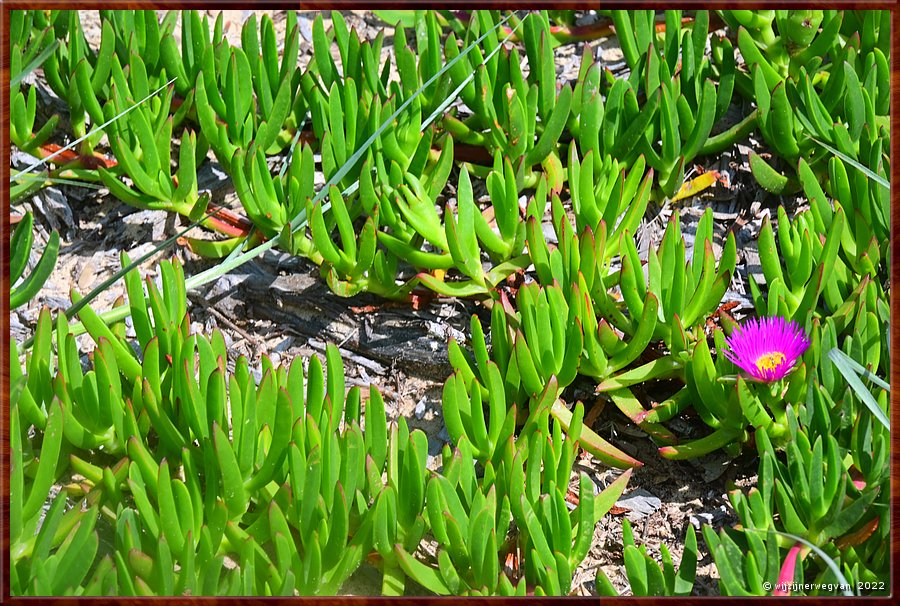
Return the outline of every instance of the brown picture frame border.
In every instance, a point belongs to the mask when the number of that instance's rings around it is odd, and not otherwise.
[[[0,147],[6,156],[10,155],[9,120],[10,43],[8,27],[10,10],[74,8],[78,10],[117,9],[220,9],[237,8],[311,10],[395,8],[519,9],[584,9],[593,8],[656,9],[788,8],[879,9],[891,11],[891,184],[897,184],[900,171],[900,113],[897,109],[900,89],[900,1],[819,1],[815,2],[718,0],[646,1],[575,2],[503,1],[372,1],[333,0],[329,2],[307,2],[224,0],[205,2],[194,0],[109,0],[102,2],[91,0],[0,0]],[[322,604],[350,605],[403,603],[484,605],[564,603],[569,604],[647,604],[688,605],[699,601],[704,604],[727,603],[755,603],[773,598],[702,597],[664,598],[604,597],[509,598],[433,597],[367,597],[200,597],[106,598],[84,597],[18,597],[9,595],[9,475],[10,457],[9,414],[10,350],[8,340],[0,348],[0,495],[0,603],[68,605],[133,604],[232,604],[244,606]],[[0,186],[4,207],[0,217],[0,227],[4,240],[1,256],[0,289],[3,293],[0,326],[9,335],[9,307],[10,275],[9,166],[0,162]],[[899,432],[891,437],[891,589],[897,591],[896,579],[900,560],[900,541],[897,531],[900,514],[897,504],[900,493],[900,436]],[[890,268],[891,284],[900,284],[900,196],[892,187],[890,255],[894,262]],[[900,384],[900,322],[891,322],[890,383],[895,386]],[[859,597],[798,598],[821,606],[861,602],[893,604],[893,597]],[[891,396],[891,425],[900,428],[900,391],[895,390]],[[890,294],[891,317],[900,309],[900,294],[894,288]]]

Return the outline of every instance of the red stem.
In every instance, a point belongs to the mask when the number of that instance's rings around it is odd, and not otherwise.
[[[107,157],[95,151],[92,155],[80,154],[70,149],[62,151],[62,147],[57,144],[49,143],[38,147],[42,158],[46,158],[60,151],[53,159],[52,162],[60,166],[67,168],[84,168],[90,170],[101,167],[109,169],[117,165],[116,160]]]

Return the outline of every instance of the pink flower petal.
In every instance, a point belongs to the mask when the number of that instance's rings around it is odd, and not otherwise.
[[[749,320],[735,331],[727,340],[728,349],[724,353],[728,359],[755,379],[766,382],[772,382],[783,378],[796,364],[810,344],[802,328],[795,322],[790,322],[780,317],[766,317]],[[768,357],[769,365],[759,363]],[[770,365],[776,360],[774,367]]]
[[[790,588],[793,583],[797,559],[801,549],[801,543],[796,543],[788,553],[780,571],[773,595],[774,596],[790,596]]]

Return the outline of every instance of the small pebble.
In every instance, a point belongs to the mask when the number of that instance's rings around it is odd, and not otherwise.
[[[617,47],[605,49],[601,52],[601,57],[603,61],[608,62],[617,62],[622,60],[624,56],[622,49]]]
[[[690,516],[690,522],[696,530],[700,530],[703,524],[712,524],[714,517],[711,513],[699,513],[698,514]]]
[[[421,420],[424,416],[426,408],[426,398],[423,396],[416,405],[414,412],[416,418]]]
[[[616,502],[616,506],[626,508],[630,511],[627,515],[629,519],[633,521],[651,515],[661,507],[661,499],[643,489],[637,489],[624,496]]]
[[[282,341],[273,348],[272,351],[277,352],[283,352],[287,350],[292,345],[294,341],[294,337],[289,336]]]

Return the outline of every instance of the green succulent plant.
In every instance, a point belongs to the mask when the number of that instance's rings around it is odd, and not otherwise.
[[[162,39],[176,30],[179,13],[175,11],[168,11],[161,21],[154,10],[99,10],[101,20],[109,22],[115,34],[115,52],[123,66],[129,63],[134,54],[140,57],[153,84],[159,85],[163,76],[163,66],[161,50]]]
[[[27,211],[23,218],[16,226],[10,241],[10,309],[16,309],[34,298],[50,277],[56,264],[59,249],[60,239],[59,233],[55,230],[51,232],[46,245],[38,261],[29,275],[20,284],[19,281],[23,276],[33,249],[33,215]]]
[[[563,442],[560,423],[556,422],[550,438],[546,411],[530,439],[508,437],[496,465],[487,461],[482,478],[473,476],[473,451],[466,437],[454,438],[456,447],[452,455],[448,447],[444,452],[445,470],[428,481],[426,508],[432,533],[439,544],[436,567],[421,563],[398,545],[397,550],[401,565],[410,577],[439,595],[524,595],[527,587],[533,586],[536,595],[564,595],[570,591],[572,571],[586,556],[596,523],[612,506],[624,489],[630,475],[628,471],[598,495],[594,495],[594,486],[584,473],[579,476],[578,506],[569,513],[565,503],[565,495],[579,438],[580,420],[569,427],[569,436]],[[510,544],[514,540],[519,542],[518,549],[527,555],[518,580],[501,569],[501,560],[518,547]],[[507,538],[512,519],[522,529],[518,539]],[[548,508],[555,508],[556,516],[549,515]],[[553,520],[561,526],[551,526]]]
[[[715,559],[721,576],[721,591],[723,595],[754,595],[758,596],[769,595],[778,581],[781,564],[781,557],[778,545],[778,538],[773,529],[763,536],[754,532],[747,532],[740,536],[736,536],[724,529],[717,535],[710,526],[703,526],[704,539]]]
[[[327,377],[317,357],[305,369],[299,359],[277,370],[266,358],[258,385],[242,357],[231,374],[225,371],[227,356],[222,335],[190,335],[180,266],[163,264],[163,294],[148,280],[148,306],[136,274],[129,274],[128,285],[136,335],[144,357],[139,363],[119,333],[109,330],[88,306],[79,313],[97,344],[92,370],[83,373],[74,340],[64,321],[57,321],[58,360],[51,361],[52,324],[48,310],[43,311],[25,376],[13,365],[16,429],[13,448],[22,456],[19,419],[43,433],[33,489],[23,492],[14,527],[21,540],[21,584],[25,591],[43,591],[46,573],[27,558],[34,553],[28,542],[46,495],[65,469],[63,454],[70,452],[69,465],[86,479],[76,488],[92,503],[78,531],[72,529],[79,516],[67,516],[68,530],[54,543],[38,533],[41,550],[61,544],[57,559],[73,567],[66,550],[71,540],[82,549],[97,539],[92,530],[100,512],[118,524],[114,590],[127,594],[218,593],[226,583],[225,592],[334,594],[360,563],[377,538],[382,507],[375,505],[386,490],[407,495],[417,481],[424,496],[424,435],[417,433],[404,445],[405,422],[388,435],[383,403],[376,389],[371,391],[363,419],[359,387],[345,394],[342,363],[335,347],[327,348]],[[421,539],[425,522],[408,531],[408,512],[422,512],[404,500],[400,505],[401,535],[414,547]],[[241,559],[238,572],[224,574],[220,565],[227,554]],[[99,455],[128,458],[105,470],[94,463]],[[106,587],[106,564],[99,565],[93,583]],[[93,560],[93,555],[72,583],[77,589]],[[388,471],[388,484],[381,486],[382,471]],[[183,467],[183,480],[172,470]],[[53,592],[68,587],[55,582]]]
[[[526,555],[523,568],[526,583],[535,585],[535,593],[547,595],[568,595],[572,588],[572,574],[589,550],[596,522],[610,509],[621,494],[630,476],[628,472],[595,497],[592,483],[584,473],[579,474],[578,505],[570,512],[565,504],[573,465],[579,446],[581,420],[577,412],[563,437],[563,424],[556,420],[549,426],[550,413],[546,410],[537,420],[537,428],[527,442],[521,440],[516,446],[516,452],[507,455],[510,507],[513,517],[520,532],[520,551]]]
[[[808,323],[808,317],[818,310],[820,295],[831,309],[837,309],[844,300],[849,275],[846,266],[838,257],[840,235],[843,231],[844,214],[839,208],[833,218],[831,235],[823,241],[820,236],[813,237],[808,234],[821,234],[808,222],[816,217],[813,212],[797,214],[793,225],[789,222],[785,212],[781,208],[778,222],[780,247],[776,248],[773,230],[769,221],[765,220],[759,236],[760,259],[768,289],[767,308],[762,305],[764,301],[759,287],[754,280],[750,284],[754,302],[760,312],[795,319],[802,324]],[[786,266],[787,272],[782,269],[782,259]],[[796,224],[804,225],[802,233]]]
[[[439,595],[506,595],[512,585],[506,574],[500,571],[505,539],[509,530],[510,510],[508,497],[498,498],[497,485],[479,485],[471,474],[459,473],[455,484],[446,475],[433,475],[427,483],[427,514],[431,531],[440,546],[437,555],[437,567],[422,563],[397,544],[395,548],[399,562],[407,575],[421,585]],[[448,465],[455,465],[454,470],[462,467],[471,468],[474,462],[467,441],[459,441],[453,457],[446,456]]]
[[[37,154],[37,150],[49,139],[58,124],[59,116],[55,114],[35,132],[36,102],[36,88],[28,87],[27,94],[21,90],[21,79],[49,57],[58,43],[55,39],[54,30],[46,25],[40,30],[42,20],[37,11],[11,11],[9,24],[10,38],[10,141],[23,152]]]
[[[710,14],[643,11],[609,11],[630,75],[617,79],[586,51],[576,82],[558,85],[554,48],[580,36],[573,11],[533,11],[521,19],[495,12],[418,11],[385,17],[396,23],[391,60],[381,61],[384,33],[363,42],[339,12],[312,22],[312,61],[300,70],[298,17],[290,11],[283,42],[269,17],[244,22],[239,48],[227,42],[222,14],[212,24],[198,12],[102,11],[99,50],[89,47],[77,11],[11,12],[11,141],[37,157],[58,125],[55,117],[39,128],[37,91],[20,87],[23,75],[40,65],[53,92],[68,105],[79,161],[47,174],[101,182],[128,204],[202,218],[209,199],[198,191],[197,170],[210,149],[232,178],[247,217],[206,218],[204,225],[233,237],[195,248],[222,257],[248,242],[257,246],[223,263],[228,269],[274,245],[315,262],[334,293],[407,299],[421,286],[443,296],[478,298],[491,310],[490,331],[473,316],[468,346],[451,339],[441,410],[451,441],[432,471],[427,438],[401,418],[389,425],[378,390],[346,389],[338,350],[277,368],[265,357],[257,379],[243,357],[230,366],[223,334],[192,334],[185,290],[209,274],[185,280],[180,264],[161,263],[159,284],[127,273],[128,302],[103,315],[81,306],[79,328],[41,311],[32,344],[11,351],[11,588],[16,595],[333,595],[365,560],[380,572],[383,595],[425,590],[442,595],[568,595],[597,523],[622,493],[628,472],[598,495],[587,476],[571,474],[580,448],[604,464],[627,469],[642,464],[584,426],[585,406],[566,402],[579,374],[657,444],[664,459],[694,458],[721,449],[730,457],[754,441],[760,458],[758,487],[729,494],[741,525],[703,533],[727,595],[760,595],[782,580],[829,582],[884,579],[889,562],[888,391],[867,388],[860,378],[888,372],[889,167],[889,11],[725,10],[718,12],[737,41],[709,37]],[[740,328],[721,306],[738,261],[733,235],[715,250],[711,209],[698,222],[691,255],[676,213],[643,262],[635,239],[650,199],[682,198],[685,166],[747,137],[756,127],[774,154],[750,154],[751,173],[773,196],[803,194],[810,208],[791,214],[783,203],[763,224],[758,243],[764,283],[750,280],[755,313],[798,321],[811,343],[789,376],[770,385],[736,376],[725,339]],[[624,568],[634,595],[689,595],[698,551],[692,528],[677,572],[666,548],[659,567],[625,524]],[[30,259],[32,220],[28,213],[11,238],[12,308],[34,297],[52,270],[59,242],[55,231],[33,273],[18,285]],[[715,135],[736,90],[757,105],[737,125]],[[687,442],[666,425],[680,414],[696,415],[711,431]],[[115,159],[101,163],[90,156],[105,135]],[[76,339],[84,329],[96,346],[85,363]],[[17,200],[42,180],[10,183]],[[664,384],[666,392],[648,408],[643,394]],[[615,594],[606,576],[598,573],[597,592]],[[270,168],[270,157],[288,152],[280,173]],[[177,170],[172,169],[172,138],[180,139]],[[316,192],[317,169],[328,183]],[[464,106],[446,110],[458,93]]]
[[[698,555],[696,536],[693,526],[688,526],[685,538],[682,558],[677,571],[668,548],[664,543],[659,546],[663,564],[662,567],[648,554],[646,545],[636,546],[630,523],[626,518],[623,522],[623,534],[625,570],[634,597],[655,596],[690,596],[694,585]],[[598,568],[595,582],[601,595],[614,596],[618,594],[602,569]]]
[[[666,11],[665,36],[660,39],[656,34],[653,11],[613,11],[613,18],[626,61],[631,69],[627,82],[631,88],[625,90],[624,114],[633,113],[636,103],[630,99],[629,93],[641,90],[648,101],[634,123],[626,122],[637,143],[636,151],[645,155],[648,164],[655,169],[662,192],[670,198],[678,191],[684,179],[684,168],[705,149],[714,126],[723,116],[730,105],[735,77],[735,63],[731,54],[726,52],[716,75],[705,53],[708,32],[709,13],[697,10],[690,31],[681,29],[681,11]],[[745,134],[746,124],[740,124],[719,135],[715,144],[721,146]],[[634,125],[644,125],[645,134]],[[656,140],[661,140],[661,147],[657,147]]]
[[[501,305],[495,305],[492,311],[490,353],[485,340],[485,333],[478,318],[473,316],[471,323],[471,343],[473,354],[466,354],[455,340],[450,340],[449,357],[456,373],[444,383],[443,404],[448,431],[454,440],[465,436],[474,454],[481,462],[496,461],[502,454],[503,444],[514,427],[522,426],[517,436],[528,437],[541,417],[548,411],[567,432],[574,423],[579,427],[584,408],[578,403],[571,412],[559,398],[565,386],[555,374],[541,374],[536,367],[534,355],[544,360],[545,349],[529,350],[527,333],[512,330],[507,310]],[[580,446],[605,463],[622,469],[642,464],[607,442],[587,427],[580,427]],[[581,352],[567,346],[566,356],[577,365]],[[483,408],[487,401],[489,416],[485,420]],[[575,323],[573,329],[580,335],[580,323]],[[531,310],[535,313],[547,313],[546,302],[543,311]],[[539,389],[532,394],[528,385]],[[546,358],[547,365],[555,363]]]
[[[532,12],[521,23],[529,67],[528,77],[523,75],[518,50],[505,50],[496,34],[489,35],[485,43],[486,58],[477,53],[468,60],[469,65],[457,64],[450,72],[452,83],[462,88],[460,95],[474,115],[464,118],[448,115],[442,119],[443,127],[462,143],[485,147],[492,153],[500,153],[512,163],[518,186],[533,186],[540,176],[532,168],[540,164],[557,184],[562,178],[559,144],[573,107],[572,88],[565,84],[558,93],[549,31],[546,17]],[[485,11],[474,15],[466,34],[467,38],[494,26],[495,18]],[[444,47],[448,61],[458,54],[456,37],[451,32]]]
[[[220,163],[230,172],[236,150],[248,150],[251,145],[268,154],[276,153],[287,147],[297,127],[299,116],[306,112],[298,93],[299,73],[296,67],[299,39],[296,13],[289,11],[284,52],[280,64],[272,19],[266,16],[260,24],[258,35],[255,17],[247,20],[242,28],[242,47],[233,49],[222,34],[221,14],[211,41],[206,25],[194,51],[192,69],[184,72],[184,78],[194,78],[197,119],[204,134]]]
[[[56,18],[56,23],[65,22],[66,44],[60,44],[42,66],[48,84],[59,98],[65,100],[69,108],[69,120],[73,135],[79,139],[88,135],[87,119],[89,115],[95,128],[104,122],[97,122],[97,114],[89,114],[87,104],[97,96],[104,98],[109,94],[110,72],[115,49],[115,32],[109,22],[104,22],[99,50],[95,53],[87,43],[82,28],[78,11],[61,11]],[[82,155],[90,155],[103,136],[103,130],[94,128],[81,144],[80,148]],[[90,95],[85,94],[89,87]]]

